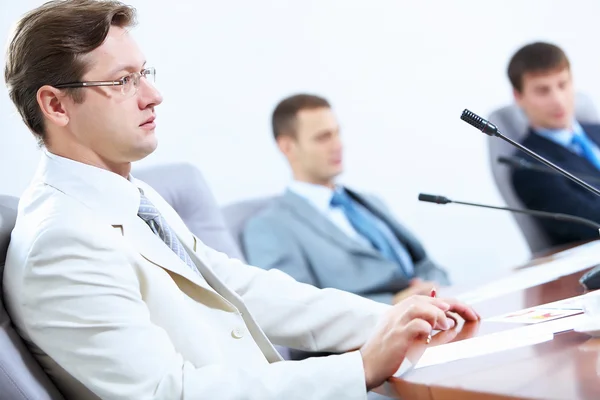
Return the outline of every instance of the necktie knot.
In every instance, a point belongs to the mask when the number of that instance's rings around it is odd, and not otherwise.
[[[330,201],[331,206],[334,207],[340,207],[345,208],[351,205],[351,200],[347,194],[343,189],[339,189],[341,190],[335,190]]]

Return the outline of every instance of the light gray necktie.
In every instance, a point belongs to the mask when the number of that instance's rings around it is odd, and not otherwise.
[[[140,204],[138,212],[138,216],[147,223],[153,232],[160,237],[167,246],[177,255],[195,272],[200,275],[199,271],[173,230],[171,229],[166,220],[162,217],[157,209],[144,194],[140,188]]]

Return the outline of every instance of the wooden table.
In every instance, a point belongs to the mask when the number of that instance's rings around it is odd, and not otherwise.
[[[390,383],[403,399],[452,400],[531,399],[600,399],[600,339],[594,339],[587,335],[570,331],[555,335],[552,341],[496,353],[413,370],[408,372],[402,379],[392,378]],[[578,282],[585,270],[541,285],[476,304],[476,308],[483,318],[490,317],[579,295],[584,292]],[[446,343],[518,327],[518,324],[486,321],[458,325],[456,338],[450,340],[440,339]],[[425,348],[413,350],[422,353]],[[434,336],[431,346],[436,344]]]

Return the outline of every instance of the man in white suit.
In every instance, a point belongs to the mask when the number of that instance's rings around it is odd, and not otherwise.
[[[414,297],[392,307],[337,290],[321,290],[297,282],[281,272],[267,272],[241,263],[204,246],[185,226],[173,209],[150,187],[130,176],[131,162],[142,159],[156,149],[155,108],[163,99],[151,83],[155,75],[126,29],[134,23],[135,10],[118,2],[86,0],[49,2],[20,19],[9,45],[5,76],[11,97],[28,127],[45,146],[38,173],[20,200],[18,220],[13,232],[4,275],[4,290],[8,308],[20,333],[66,397],[82,399],[365,399],[367,391],[381,384],[397,370],[410,344],[427,336],[434,329],[450,329],[455,323],[444,313],[454,310],[470,321],[479,317],[471,308],[451,300]],[[283,362],[271,343],[308,350],[340,352],[344,354],[295,362]]]

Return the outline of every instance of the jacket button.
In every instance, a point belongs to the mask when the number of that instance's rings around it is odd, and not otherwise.
[[[233,337],[237,339],[241,339],[244,335],[244,331],[243,328],[235,328],[231,333]]]

